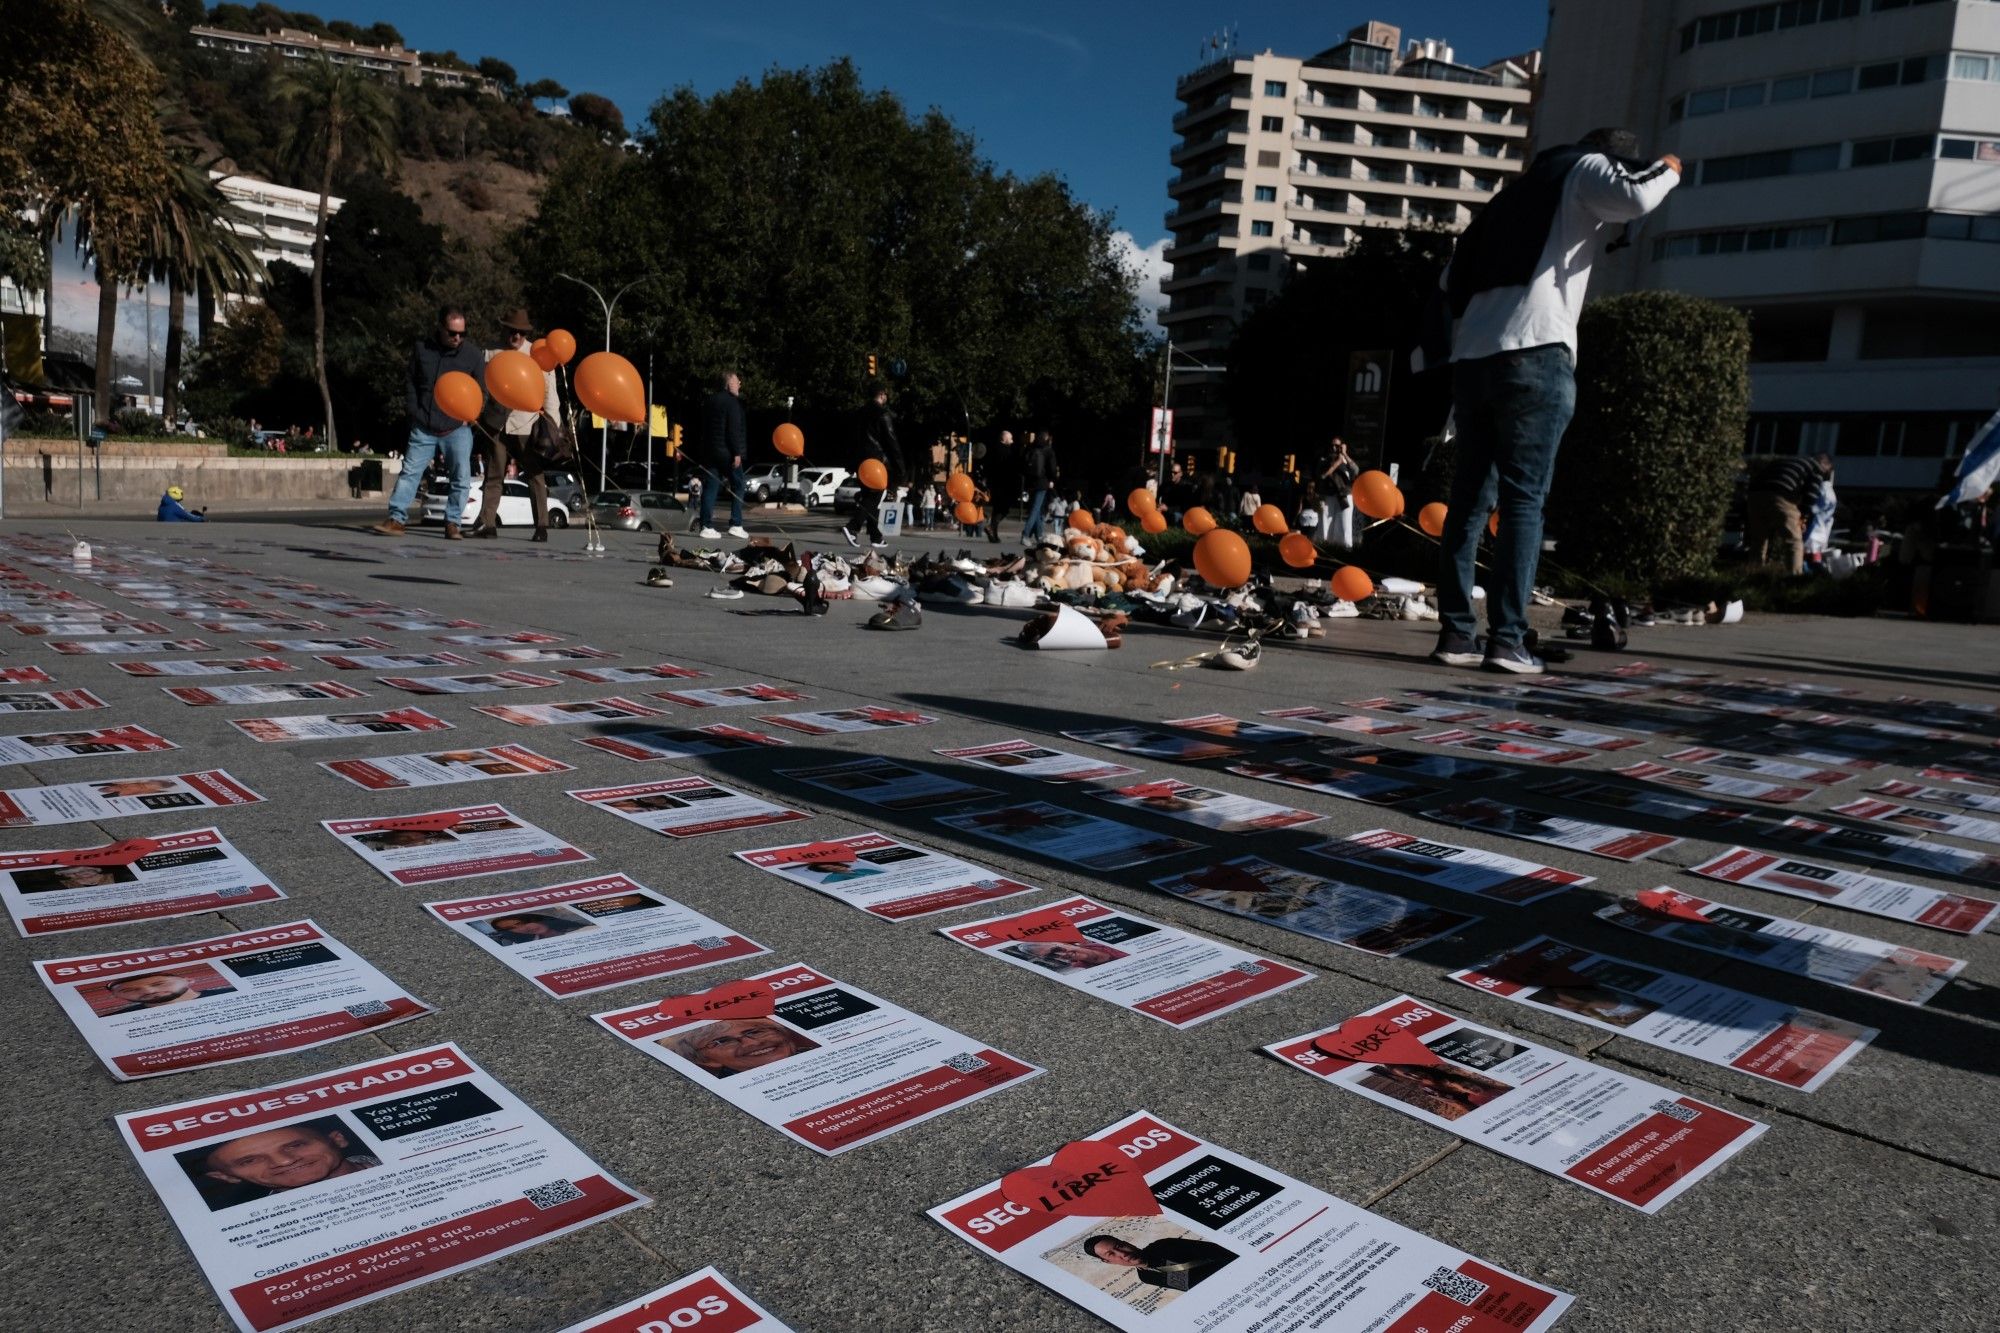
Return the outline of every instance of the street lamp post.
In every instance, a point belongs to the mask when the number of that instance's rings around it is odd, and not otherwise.
[[[1163,414],[1171,408],[1171,386],[1176,352],[1170,335],[1166,344],[1163,380],[1162,409]],[[1155,466],[1157,488],[1163,491],[1166,483],[1168,452],[1163,434],[1154,441],[1159,447],[1158,459]],[[1223,368],[1215,367],[1195,359],[1184,351],[1177,354],[1183,358],[1187,369],[1206,372],[1220,372]]]
[[[558,273],[558,277],[586,288],[599,300],[605,319],[604,350],[610,351],[612,318],[618,301],[633,288],[649,280],[652,275],[636,279],[622,287],[607,300],[596,286],[566,273]],[[601,429],[600,452],[600,490],[608,478],[608,417]]]

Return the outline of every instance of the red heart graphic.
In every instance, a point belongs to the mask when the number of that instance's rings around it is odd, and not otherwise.
[[[1669,888],[1661,887],[1639,893],[1634,900],[1642,909],[1655,914],[1692,922],[1708,924],[1707,919],[1699,909],[1702,900]]]
[[[1123,789],[1118,794],[1136,799],[1148,799],[1170,797],[1184,789],[1182,784],[1171,780],[1137,784]]]
[[[1114,1146],[1091,1140],[1073,1141],[1059,1150],[1047,1165],[1031,1166],[1008,1173],[1000,1182],[1000,1192],[1009,1202],[1049,1217],[1111,1217],[1160,1215],[1162,1210],[1137,1165],[1123,1157]]]
[[[1195,887],[1220,892],[1235,892],[1258,894],[1268,891],[1270,887],[1262,879],[1232,863],[1223,863],[1204,867],[1185,876],[1186,882]]]
[[[707,990],[663,999],[655,1010],[663,1017],[678,1019],[768,1017],[773,1015],[773,992],[764,983],[754,980],[739,980],[720,984]]]
[[[852,863],[857,859],[854,847],[847,841],[835,842],[817,842],[801,845],[773,858],[773,863],[780,865],[798,865],[827,862]]]
[[[1364,1014],[1348,1019],[1336,1030],[1316,1038],[1313,1043],[1315,1051],[1350,1064],[1360,1063],[1431,1067],[1443,1064],[1413,1033],[1390,1023],[1385,1016]]]
[[[1054,922],[1041,925],[1025,925],[1012,928],[1001,933],[1001,939],[1009,941],[1058,942],[1081,944],[1097,943],[1082,934],[1076,926],[1067,922]]]

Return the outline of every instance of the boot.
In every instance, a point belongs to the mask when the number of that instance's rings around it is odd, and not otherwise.
[[[444,528],[445,540],[462,540],[460,525],[453,523],[445,523]]]
[[[537,543],[546,543],[548,540],[547,528],[535,528],[529,541]]]
[[[488,539],[496,539],[498,535],[497,525],[491,524],[479,524],[474,527],[470,535],[475,538]]]
[[[403,522],[390,518],[370,527],[368,531],[379,535],[399,537],[405,534],[407,528]]]

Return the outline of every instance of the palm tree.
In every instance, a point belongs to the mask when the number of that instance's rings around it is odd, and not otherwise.
[[[313,296],[315,361],[324,410],[326,447],[338,448],[333,405],[327,372],[324,296],[325,243],[328,219],[328,201],[337,169],[347,157],[360,167],[387,170],[397,160],[393,140],[394,106],[386,92],[371,76],[352,65],[337,64],[323,57],[301,62],[281,78],[276,96],[278,106],[292,116],[285,140],[286,155],[301,168],[317,166],[320,184],[313,248],[312,292]]]
[[[113,410],[113,353],[120,289],[139,280],[146,246],[148,204],[143,196],[134,191],[116,194],[91,192],[82,196],[66,220],[78,255],[90,261],[98,288],[98,312],[94,382],[97,417],[110,418]]]
[[[178,414],[180,369],[183,352],[183,330],[187,293],[245,293],[264,281],[266,273],[250,242],[231,228],[226,219],[229,206],[209,176],[207,166],[184,150],[174,152],[149,216],[144,276],[166,282],[169,291],[168,326],[163,367],[164,394],[163,415],[170,426]]]

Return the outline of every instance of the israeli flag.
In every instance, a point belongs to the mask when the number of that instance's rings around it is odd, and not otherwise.
[[[1938,509],[1975,501],[2000,479],[2000,412],[1996,412],[1982,425],[1969,444],[1960,466],[1954,486],[1938,503]]]

